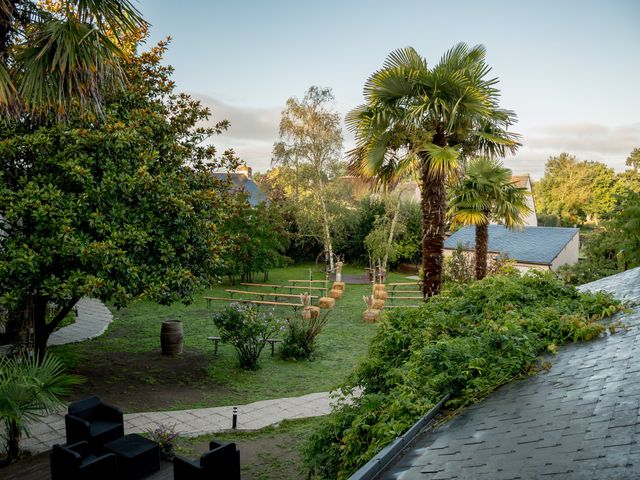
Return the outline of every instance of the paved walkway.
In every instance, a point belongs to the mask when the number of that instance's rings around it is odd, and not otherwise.
[[[160,412],[149,412],[128,414],[124,415],[126,433],[142,433],[153,429],[160,423],[176,426],[176,431],[185,436],[197,436],[231,429],[233,406]],[[257,430],[280,422],[286,419],[297,419],[325,415],[331,412],[332,401],[328,392],[322,392],[302,396],[261,401],[238,406],[238,420],[237,429],[242,430]],[[23,442],[23,447],[35,453],[49,450],[53,444],[65,442],[64,412],[47,417],[30,427],[32,436]]]
[[[575,343],[561,348],[559,355],[550,359],[554,365],[548,373],[513,382],[501,388],[484,401],[469,408],[451,421],[422,435],[411,448],[381,477],[387,480],[502,479],[640,479],[640,308],[636,306],[633,311],[618,317],[627,327],[593,342]],[[640,302],[640,267],[581,287],[585,290],[606,290],[625,300]]]
[[[68,326],[61,328],[52,334],[49,339],[47,344],[48,346],[79,342],[100,336],[105,332],[113,317],[108,308],[100,300],[84,297],[76,304],[77,312],[77,317],[76,322]]]

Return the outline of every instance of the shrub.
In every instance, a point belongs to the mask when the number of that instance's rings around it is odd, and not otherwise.
[[[473,253],[465,251],[462,245],[458,244],[456,248],[449,257],[445,257],[444,260],[443,276],[445,281],[459,283],[468,283],[475,280],[475,261]]]
[[[328,311],[324,315],[309,319],[295,318],[289,320],[288,325],[279,354],[283,359],[304,360],[309,360],[313,358],[316,346],[316,339],[319,334],[328,321]]]
[[[518,376],[535,370],[536,360],[539,355],[567,342],[594,339],[605,327],[595,321],[620,309],[620,304],[608,295],[581,293],[547,273],[532,272],[523,276],[516,274],[488,277],[483,280],[466,284],[449,284],[442,293],[418,309],[397,309],[384,317],[371,343],[368,356],[356,369],[342,388],[344,395],[361,388],[362,394],[335,410],[313,434],[304,448],[306,464],[315,478],[344,479],[431,409],[447,393],[453,393],[449,406],[457,407],[477,401],[499,386]]]
[[[44,356],[40,361],[37,355],[11,358],[0,356],[0,417],[4,425],[4,435],[6,442],[8,462],[16,459],[20,451],[20,441],[23,435],[29,435],[28,424],[56,410],[65,404],[61,397],[69,394],[71,386],[78,384],[82,379],[77,376],[67,374],[62,362],[53,356]]]
[[[278,319],[271,313],[259,313],[257,306],[238,303],[232,303],[230,306],[219,312],[214,313],[213,321],[219,331],[222,341],[233,345],[237,352],[240,367],[249,370],[255,370],[259,368],[259,357],[266,343],[266,339],[278,331],[284,330],[284,322]]]

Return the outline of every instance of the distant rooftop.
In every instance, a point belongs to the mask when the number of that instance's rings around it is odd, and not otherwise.
[[[511,182],[514,182],[518,188],[525,188],[527,187],[527,183],[530,182],[530,178],[529,174],[526,174],[522,175],[513,175],[511,178]]]
[[[579,231],[577,228],[545,227],[526,227],[514,230],[510,230],[502,225],[489,225],[489,243],[488,248],[489,252],[502,253],[519,262],[549,265]],[[467,250],[475,250],[475,226],[465,226],[446,239],[444,247],[448,249],[455,249],[459,243]]]
[[[254,207],[267,200],[267,196],[262,192],[252,178],[251,178],[244,173],[214,173],[215,176],[221,179],[226,179],[228,175],[237,190],[244,190],[248,195],[248,201],[251,206]]]

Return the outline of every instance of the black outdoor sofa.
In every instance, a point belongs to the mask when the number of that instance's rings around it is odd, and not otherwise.
[[[240,452],[236,447],[235,443],[220,443],[212,440],[209,445],[210,451],[202,455],[199,460],[195,462],[179,456],[174,457],[174,480],[240,480]]]
[[[54,445],[51,452],[51,480],[112,480],[118,478],[117,460],[115,455],[111,453],[107,453],[100,455],[95,455],[91,452],[89,443],[84,441],[68,445]]]
[[[104,403],[97,395],[69,404],[68,413],[65,417],[66,439],[68,445],[82,441],[87,441],[93,449],[124,436],[123,412],[120,408]]]

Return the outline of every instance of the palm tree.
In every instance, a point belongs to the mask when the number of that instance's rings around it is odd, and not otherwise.
[[[124,82],[122,63],[126,60],[128,43],[143,36],[148,25],[128,0],[60,0],[43,4],[33,0],[0,0],[0,111],[17,116],[25,112],[48,117],[52,112],[60,118],[73,107],[85,112],[99,113],[103,93],[110,89],[122,87]]]
[[[69,393],[69,387],[80,382],[80,377],[66,374],[62,362],[55,357],[44,356],[41,361],[35,356],[30,358],[24,357],[13,358],[5,357],[0,357],[0,417],[4,423],[6,432],[8,460],[12,460],[18,457],[21,436],[28,433],[28,423],[54,411],[64,403],[59,397]]]
[[[524,224],[524,218],[531,210],[527,203],[528,191],[524,188],[519,188],[511,179],[511,171],[503,166],[500,161],[486,157],[479,157],[470,161],[467,166],[465,174],[452,189],[449,204],[449,215],[454,225],[475,225],[475,246],[476,278],[481,279],[486,276],[487,268],[488,236],[488,226],[491,220],[502,223],[508,228],[513,229]]]
[[[417,178],[421,189],[423,270],[423,293],[426,298],[439,293],[441,287],[442,257],[445,229],[446,196],[445,191],[445,180],[458,171],[466,155],[476,152],[499,156],[515,151],[519,145],[516,135],[507,130],[516,118],[513,112],[499,108],[498,101],[499,93],[495,86],[497,79],[487,77],[490,70],[485,61],[485,50],[483,46],[469,47],[462,43],[449,50],[434,67],[429,68],[426,61],[414,49],[409,47],[392,52],[381,69],[371,75],[364,87],[365,104],[352,110],[347,116],[347,125],[355,133],[356,146],[349,154],[351,171],[360,176],[373,178],[380,183],[392,182],[408,174]]]

